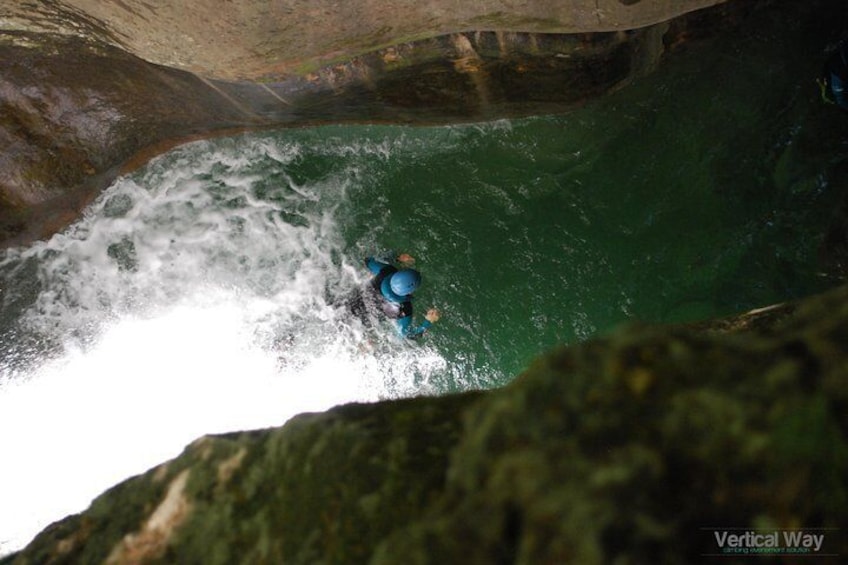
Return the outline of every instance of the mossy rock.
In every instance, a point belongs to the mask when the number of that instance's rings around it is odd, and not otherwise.
[[[698,326],[627,326],[604,338],[550,352],[504,388],[492,391],[342,406],[324,413],[298,416],[280,428],[205,437],[188,447],[180,457],[105,493],[85,512],[50,527],[12,561],[16,564],[100,562],[201,563],[684,563],[717,551],[713,533],[704,528],[839,529],[848,511],[848,286],[800,303]],[[828,536],[823,551],[848,554],[845,536]]]

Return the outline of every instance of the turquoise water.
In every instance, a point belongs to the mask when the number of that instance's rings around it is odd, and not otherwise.
[[[47,521],[77,510],[108,485],[171,456],[202,433],[280,424],[294,414],[346,402],[493,387],[507,383],[535,357],[558,344],[579,342],[633,320],[666,323],[702,320],[800,297],[835,284],[818,263],[820,240],[838,199],[847,128],[845,116],[821,104],[813,82],[827,37],[768,19],[744,38],[691,47],[670,60],[663,70],[569,114],[447,127],[337,126],[281,131],[194,143],[172,151],[110,187],[77,224],[52,239],[0,255],[0,430],[22,430],[2,439],[7,462],[0,477],[0,548],[17,546]],[[387,323],[370,331],[335,302],[367,279],[362,258],[389,249],[414,255],[425,282],[416,296],[417,319],[432,304],[443,317],[422,342],[404,343]],[[33,482],[33,471],[60,467],[66,481],[48,493],[49,474]],[[56,504],[27,520],[22,511],[35,496]],[[60,446],[71,444],[74,455],[63,458]],[[30,450],[41,444],[38,461]]]

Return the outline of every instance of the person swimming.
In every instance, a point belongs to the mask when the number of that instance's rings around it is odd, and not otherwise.
[[[402,337],[413,339],[420,337],[441,317],[436,308],[429,309],[425,315],[425,320],[419,325],[413,325],[413,294],[420,286],[422,278],[420,273],[412,267],[415,258],[404,252],[393,259],[370,257],[365,258],[365,265],[374,277],[362,289],[358,289],[347,301],[348,309],[367,324],[374,315],[382,315],[395,321],[399,333]]]
[[[846,94],[845,89],[848,84],[848,42],[842,40],[837,45],[835,49],[826,60],[822,75],[817,81],[820,87],[822,97],[826,102],[835,104],[843,109],[848,110],[848,94]]]

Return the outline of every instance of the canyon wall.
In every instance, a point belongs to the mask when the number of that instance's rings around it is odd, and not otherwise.
[[[8,563],[221,563],[525,564],[692,563],[720,554],[722,563],[748,563],[751,556],[727,554],[715,536],[730,527],[823,534],[821,545],[804,556],[835,564],[848,550],[844,527],[848,501],[848,287],[815,298],[694,327],[625,327],[611,335],[544,355],[506,387],[493,391],[342,406],[324,413],[299,415],[279,428],[204,437],[191,444],[182,455],[103,493],[87,511],[52,525]],[[758,562],[783,562],[787,554],[757,555]]]
[[[74,220],[88,203],[118,175],[168,147],[190,138],[231,133],[247,128],[286,127],[332,122],[444,123],[562,112],[655,69],[665,53],[678,45],[743,21],[747,11],[770,2],[735,2],[694,13],[684,13],[716,2],[707,0],[626,2],[617,0],[563,2],[406,2],[388,7],[383,2],[207,2],[152,4],[143,1],[101,2],[78,0],[64,2],[1,0],[0,33],[0,245],[9,246],[47,237]]]

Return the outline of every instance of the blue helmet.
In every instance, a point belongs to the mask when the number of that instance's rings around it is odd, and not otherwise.
[[[413,269],[402,269],[392,275],[390,282],[390,287],[393,292],[400,296],[405,296],[413,293],[419,287],[421,280],[421,276],[419,272]]]

